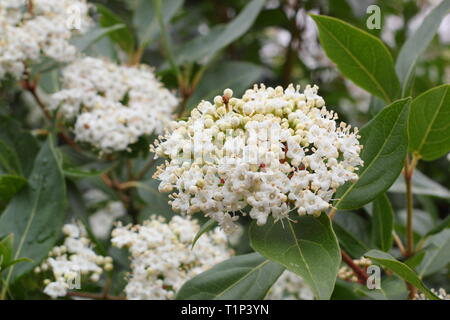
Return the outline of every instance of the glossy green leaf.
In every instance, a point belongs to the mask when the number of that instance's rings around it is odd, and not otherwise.
[[[440,232],[445,229],[450,227],[450,215],[449,215],[444,219],[442,220],[435,226],[424,235],[427,236],[427,237]]]
[[[371,250],[365,254],[366,257],[371,259],[372,261],[380,264],[384,267],[389,269],[424,293],[429,299],[433,300],[437,300],[438,298],[435,294],[428,289],[419,278],[415,272],[407,265],[397,260],[389,254],[378,250]]]
[[[216,25],[205,35],[198,36],[192,40],[187,42],[176,52],[175,57],[177,64],[192,63],[192,62],[203,63],[207,62],[206,58],[211,55],[209,44],[215,41],[220,34],[222,34],[225,28],[225,25]]]
[[[198,36],[190,41],[186,42],[176,53],[175,58],[177,64],[192,63],[207,64],[217,52],[229,45],[247,32],[252,26],[264,6],[265,0],[253,0],[245,6],[245,7],[232,21],[227,24],[222,24],[216,25],[209,30],[208,34]],[[168,67],[167,63],[164,67]]]
[[[13,253],[13,234],[7,234],[0,242],[0,254],[1,260],[0,267],[0,271],[5,268],[9,264],[12,259]]]
[[[133,19],[133,25],[136,31],[139,42],[139,47],[146,47],[148,44],[155,36],[159,30],[159,24],[156,17],[156,10],[155,6],[154,1],[150,0],[140,0],[134,12]],[[166,0],[162,2],[162,8],[163,20],[165,24],[168,24],[177,11],[182,7],[184,0]]]
[[[192,279],[186,282],[177,294],[177,300],[246,300],[259,300],[264,298],[272,285],[284,271],[284,267],[279,264],[266,259],[257,253],[253,253],[244,255],[233,257],[215,266],[209,270],[200,274]]]
[[[311,15],[318,27],[320,42],[327,55],[338,67],[341,72],[356,84],[372,94],[381,98],[386,102],[391,102],[398,96],[399,90],[399,82],[395,72],[393,60],[389,51],[383,43],[377,38],[366,32],[336,18],[325,16],[315,15]]]
[[[407,265],[412,269],[414,269],[422,262],[425,255],[425,251],[421,251],[404,261],[405,264]]]
[[[32,136],[30,132],[23,129],[18,121],[12,119],[4,116],[0,116],[0,141],[6,145],[8,149],[13,151],[17,156],[14,156],[13,159],[18,159],[19,164],[12,165],[18,170],[17,174],[28,177],[33,167],[35,158],[39,150],[39,147],[36,139]]]
[[[327,215],[323,213],[320,217],[304,216],[298,218],[296,223],[288,220],[276,223],[271,219],[263,226],[258,226],[253,222],[249,230],[251,245],[253,249],[268,259],[279,263],[298,275],[309,285],[317,298],[322,299],[330,299],[334,286],[341,259],[339,245],[335,234],[331,226],[331,223]]]
[[[405,98],[397,101],[386,107],[374,118],[365,126],[361,129],[360,133],[361,137],[360,142],[364,147],[361,153],[361,157],[364,162],[364,166],[358,171],[359,178],[357,182],[353,183],[347,183],[338,189],[336,196],[337,200],[334,206],[342,210],[346,210],[359,208],[375,199],[379,195],[385,192],[394,182],[399,175],[402,169],[407,150],[407,117],[410,98]]]
[[[218,225],[217,221],[213,220],[214,219],[210,219],[202,225],[200,229],[197,233],[192,243],[192,247],[194,247],[199,238],[204,234],[214,229]]]
[[[1,141],[0,142],[0,169],[1,169],[5,172],[11,174],[21,174],[21,168],[17,153],[16,154],[15,150],[10,147],[5,143]]]
[[[211,101],[217,95],[223,94],[224,88],[229,88],[233,90],[235,96],[239,96],[259,79],[262,77],[263,71],[262,67],[251,63],[230,61],[232,62],[228,62],[220,63],[217,67],[208,69],[199,83],[194,93],[187,102],[188,109],[192,109],[202,100],[207,100]]]
[[[4,202],[8,202],[13,196],[23,188],[26,183],[26,179],[22,177],[13,175],[0,175],[0,203]]]
[[[333,221],[333,228],[339,241],[341,247],[352,257],[356,259],[363,256],[363,254],[369,250],[369,247],[364,243],[358,239],[358,236],[353,234],[337,223]]]
[[[104,37],[109,35],[110,33],[120,29],[126,28],[126,25],[122,24],[115,24],[105,28],[98,28],[91,30],[87,33],[81,36],[75,37],[70,41],[77,47],[79,51],[83,52],[89,48],[98,41]]]
[[[423,93],[412,101],[411,106],[408,123],[409,145],[409,149],[424,160],[429,161],[434,160],[446,154],[450,151],[450,84],[446,84],[431,89]]]
[[[30,270],[45,257],[56,241],[62,227],[65,215],[64,208],[66,194],[64,179],[61,170],[61,161],[50,137],[43,146],[34,162],[33,170],[28,180],[28,186],[16,195],[0,217],[0,238],[10,233],[14,234],[14,260],[23,257],[32,259],[34,263],[28,263],[20,264],[9,269],[8,278],[15,279]]]
[[[446,267],[446,265],[450,263],[450,230],[446,229],[439,233],[429,237],[425,244],[425,255],[421,263],[417,269],[419,273],[420,277],[428,276],[436,272],[441,270]]]
[[[139,219],[141,222],[147,219],[152,215],[158,215],[163,216],[167,218],[171,218],[174,214],[171,207],[168,203],[169,199],[167,194],[162,193],[158,191],[159,181],[152,179],[151,181],[147,182],[138,183],[136,186],[139,196],[149,206],[140,212]]]
[[[407,299],[408,293],[405,283],[401,278],[395,276],[393,277],[389,277],[382,280],[381,289],[369,289],[365,287],[357,288],[355,291],[373,300],[402,300]]]
[[[135,49],[135,41],[133,33],[120,16],[119,16],[113,12],[105,6],[98,4],[96,6],[99,13],[100,13],[100,17],[99,24],[104,28],[108,28],[117,25],[123,26],[122,27],[114,31],[109,32],[108,35],[120,48],[128,54],[132,53]]]
[[[424,19],[422,23],[419,27],[406,41],[403,45],[398,55],[396,62],[396,70],[402,86],[402,96],[406,95],[412,85],[412,81],[414,77],[414,72],[416,64],[419,58],[424,52],[434,37],[443,19],[450,12],[450,0],[443,0],[440,4],[433,9]]]
[[[392,207],[388,197],[384,193],[374,200],[372,210],[372,239],[375,246],[383,251],[389,251],[392,246],[393,238],[392,231],[393,233],[394,217]]]

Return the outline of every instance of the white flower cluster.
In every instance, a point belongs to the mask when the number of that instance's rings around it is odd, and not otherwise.
[[[339,269],[337,277],[340,279],[345,280],[351,282],[358,282],[358,278],[354,271],[349,267],[346,265],[344,265]],[[371,264],[372,266],[372,261],[367,258],[363,257],[360,259],[356,259],[352,261],[356,264],[356,265],[364,270],[368,268]]]
[[[76,223],[72,224],[67,224],[63,227],[63,231],[66,237],[63,245],[55,247],[50,251],[49,256],[40,266],[35,268],[36,273],[51,271],[55,280],[46,279],[44,293],[54,298],[65,296],[72,285],[80,284],[82,276],[90,275],[90,280],[94,282],[98,281],[103,270],[109,271],[113,269],[112,258],[100,256],[96,254],[90,241],[87,236],[86,230],[81,223]]]
[[[114,223],[117,219],[126,215],[126,209],[124,205],[121,201],[110,201],[107,194],[98,189],[89,189],[83,194],[83,198],[86,204],[86,207],[93,212],[89,217],[89,224],[95,237],[103,240],[108,239]]]
[[[68,42],[73,34],[85,33],[92,22],[88,14],[89,6],[85,0],[0,0],[0,80],[7,74],[20,78],[24,72],[26,62],[37,62],[42,55],[65,63],[76,57],[77,49]],[[76,20],[77,24],[71,27],[70,22]]]
[[[163,218],[153,217],[142,225],[130,226],[118,226],[112,233],[112,244],[120,248],[127,247],[131,254],[131,273],[125,291],[128,299],[137,300],[160,300],[173,299],[176,293],[186,281],[228,258],[232,253],[227,247],[226,236],[218,228],[201,236],[193,248],[191,248],[192,241],[200,228],[196,221],[184,217],[174,216],[168,224]]]
[[[63,89],[52,95],[52,109],[58,109],[66,120],[74,121],[74,132],[78,141],[86,142],[105,153],[127,150],[129,145],[137,142],[140,136],[149,135],[154,132],[161,133],[166,122],[171,121],[171,115],[178,103],[177,98],[158,81],[150,67],[143,65],[132,67],[118,65],[98,58],[84,57],[73,62],[63,70]]]
[[[299,215],[309,214],[318,215],[330,207],[330,202],[337,188],[346,182],[358,180],[356,172],[362,163],[359,155],[362,148],[358,141],[358,130],[342,122],[338,125],[336,113],[326,110],[324,99],[317,94],[318,86],[308,86],[300,93],[300,87],[291,85],[284,90],[280,87],[274,88],[255,85],[253,89],[247,90],[241,99],[233,98],[231,89],[226,89],[223,96],[216,96],[213,103],[202,101],[192,112],[188,120],[173,123],[173,132],[163,137],[152,148],[157,157],[167,157],[171,160],[160,166],[153,177],[162,180],[158,189],[162,192],[173,192],[171,204],[174,211],[191,214],[199,211],[217,221],[228,234],[235,230],[238,217],[231,215],[251,206],[250,216],[260,225],[265,224],[270,214],[276,220],[288,217],[290,211],[296,210]]]
[[[102,208],[101,208],[91,215],[89,217],[89,223],[95,236],[99,239],[107,239],[109,236],[114,223],[118,218],[125,216],[126,210],[122,202],[120,201],[110,201]]]
[[[310,288],[306,285],[302,278],[301,278],[294,273],[286,270],[273,285],[265,298],[267,300],[314,300],[314,295]]]
[[[435,289],[431,289],[431,291],[441,299],[444,300],[450,300],[450,294],[446,292],[447,291],[443,288],[439,288],[439,289],[437,292]],[[428,300],[428,298],[422,293],[420,293],[415,295],[414,300]]]

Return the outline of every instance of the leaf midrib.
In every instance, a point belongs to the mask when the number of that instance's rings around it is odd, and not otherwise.
[[[323,30],[327,32],[341,47],[353,60],[357,62],[358,66],[366,73],[375,85],[376,85],[377,89],[381,91],[384,97],[384,98],[388,103],[392,101],[390,97],[388,96],[386,92],[377,80],[373,76],[364,66],[347,48],[343,45],[341,41],[340,41],[330,32],[324,27]]]
[[[289,228],[291,232],[291,234],[296,244],[296,249],[297,247],[300,256],[305,266],[311,280],[316,292],[319,297],[321,296],[320,293],[318,286],[313,276],[309,266],[306,260],[303,255],[302,251],[301,251],[299,243],[295,234],[295,230],[293,228],[291,221],[288,220]]]
[[[242,281],[251,275],[255,271],[260,269],[270,262],[270,260],[266,260],[264,261],[255,267],[251,269],[241,277],[237,279],[234,283],[229,286],[222,291],[217,294],[214,298],[215,299],[222,296],[228,291],[235,287],[236,286]]]
[[[433,114],[432,121],[429,122],[430,125],[428,126],[424,135],[416,151],[420,152],[427,139],[429,134],[431,130],[431,128],[435,121],[443,105],[443,103],[447,94],[448,90],[450,86],[448,85],[447,85],[443,94],[440,102],[436,112]]]
[[[25,229],[22,235],[17,249],[14,258],[14,260],[18,259],[21,253],[24,242],[28,235],[29,231],[30,228],[36,214],[37,208],[37,204],[38,206],[41,190],[41,188],[38,188],[38,191],[34,201],[30,216],[27,222],[26,228]],[[7,288],[13,272],[15,266],[11,266],[9,270],[5,281],[3,285]]]

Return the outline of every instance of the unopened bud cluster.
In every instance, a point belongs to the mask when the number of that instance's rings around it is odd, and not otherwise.
[[[48,279],[44,280],[45,287],[44,293],[54,298],[65,296],[68,290],[71,289],[70,285],[82,280],[76,277],[89,277],[90,281],[97,282],[104,270],[109,271],[113,269],[113,262],[111,257],[98,256],[93,249],[93,245],[87,236],[87,233],[82,223],[64,224],[63,231],[66,237],[62,246],[55,247],[49,252],[49,256],[41,265],[35,268],[35,273],[44,273],[51,272],[53,279]]]
[[[250,216],[263,226],[271,215],[276,221],[285,218],[294,210],[300,215],[318,215],[330,207],[330,202],[337,188],[346,182],[358,180],[357,170],[363,163],[359,156],[362,148],[358,141],[358,130],[342,122],[338,123],[336,114],[326,109],[324,99],[317,94],[318,86],[308,86],[301,93],[300,86],[278,87],[274,88],[255,85],[253,89],[247,90],[242,98],[236,98],[230,89],[225,90],[223,96],[216,96],[213,103],[204,100],[194,109],[187,120],[174,123],[172,132],[161,138],[151,149],[157,156],[170,159],[159,168],[154,177],[160,180],[159,191],[171,193],[171,204],[174,211],[191,214],[199,211],[217,221],[228,234],[235,230],[236,213],[250,206]]]
[[[178,100],[170,91],[165,88],[155,76],[152,69],[146,65],[132,66],[122,66],[101,59],[90,57],[84,57],[73,62],[62,71],[62,90],[52,95],[52,110],[58,109],[64,118],[73,124],[73,129],[77,141],[88,143],[100,152],[107,153],[128,150],[130,145],[137,142],[140,137],[154,133],[162,133],[164,125],[172,120],[171,115],[177,105]]]
[[[446,292],[447,291],[443,288],[438,288],[440,289],[436,290],[432,288],[431,291],[442,300],[450,300],[450,294]],[[423,293],[419,293],[415,295],[414,300],[428,300],[428,299]]]
[[[346,264],[339,269],[338,274],[338,278],[351,282],[358,282],[358,278],[354,271],[349,267]],[[356,265],[364,270],[368,268],[372,263],[370,259],[362,257],[363,258],[354,260],[353,261]]]
[[[76,57],[77,50],[69,41],[73,35],[86,32],[92,22],[88,14],[89,6],[85,0],[0,0],[0,79],[8,74],[20,78],[26,69],[26,63],[32,62],[37,63],[43,56],[62,62],[67,62]],[[71,19],[70,13],[72,6],[76,11],[79,29],[75,30],[68,27],[68,20]]]
[[[131,255],[131,270],[125,292],[128,299],[137,300],[162,300],[173,299],[176,293],[186,281],[203,272],[220,262],[229,258],[232,253],[227,247],[227,240],[225,234],[217,228],[201,236],[192,249],[192,242],[200,227],[197,222],[186,217],[175,216],[167,223],[163,218],[154,216],[142,225],[128,226],[119,225],[112,233],[112,244],[118,248],[127,247]]]

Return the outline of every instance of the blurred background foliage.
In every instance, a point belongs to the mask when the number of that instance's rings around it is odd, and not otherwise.
[[[238,96],[255,83],[263,83],[269,86],[296,84],[317,84],[329,108],[337,111],[341,119],[359,127],[370,120],[374,113],[374,102],[370,95],[343,77],[322,50],[318,39],[316,26],[306,13],[318,13],[338,18],[371,33],[384,41],[395,58],[398,54],[401,46],[427,13],[434,1],[374,0],[326,0],[284,1],[280,0],[256,1],[232,0],[161,0],[162,19],[166,30],[162,33],[157,16],[157,2],[146,0],[100,0],[92,2],[98,5],[93,14],[98,24],[93,31],[73,41],[88,55],[105,57],[118,63],[132,64],[141,62],[152,66],[165,85],[175,91],[181,100],[180,113],[183,117],[203,99],[211,99],[230,86]],[[158,183],[150,178],[158,162],[153,162],[147,148],[155,137],[147,137],[133,146],[133,154],[115,155],[113,160],[105,158],[99,159],[88,151],[77,153],[66,145],[60,147],[68,194],[67,220],[77,217],[88,223],[92,210],[86,207],[83,197],[83,191],[93,188],[101,189],[113,199],[120,200],[123,195],[134,200],[125,203],[130,216],[120,219],[126,222],[141,222],[151,214],[172,215],[167,196],[159,193],[157,189]],[[417,242],[450,213],[450,161],[444,157],[436,161],[420,163],[414,178],[415,205],[415,231]],[[419,61],[412,92],[413,96],[439,84],[450,82],[450,20],[448,15],[433,41]],[[38,133],[45,123],[41,112],[31,97],[12,80],[4,80],[0,89],[0,115],[17,120],[13,125],[31,131],[38,140],[44,140]],[[334,222],[340,228],[335,232],[353,234],[364,246],[371,247],[370,206],[354,212],[338,214]],[[39,75],[40,94],[55,92],[59,87],[60,66],[48,59],[32,67],[33,74]],[[403,239],[405,230],[405,188],[401,176],[388,193],[396,213],[395,230]],[[127,189],[123,194],[106,186],[100,174],[111,171],[118,180],[128,181],[127,166],[131,161],[135,172],[143,173],[143,180],[135,189]],[[108,240],[96,240],[99,249],[114,256],[116,265],[112,290],[118,295],[124,284],[123,276],[127,265],[126,253],[109,247]],[[450,289],[448,266],[450,250],[443,250],[442,265],[426,275],[425,280],[430,286]],[[30,298],[41,297],[35,275],[24,277],[10,289],[16,298]],[[381,7],[381,29],[368,30],[365,23],[369,15],[366,10],[371,3]],[[245,234],[233,242],[238,254],[251,251]],[[14,144],[17,138],[8,133],[3,118],[0,138]],[[345,293],[345,286],[338,282],[335,298],[349,297],[354,294]],[[441,248],[450,248],[450,239],[448,235]],[[9,199],[0,199],[0,210],[6,206]],[[248,225],[248,221],[242,218],[243,226]]]

